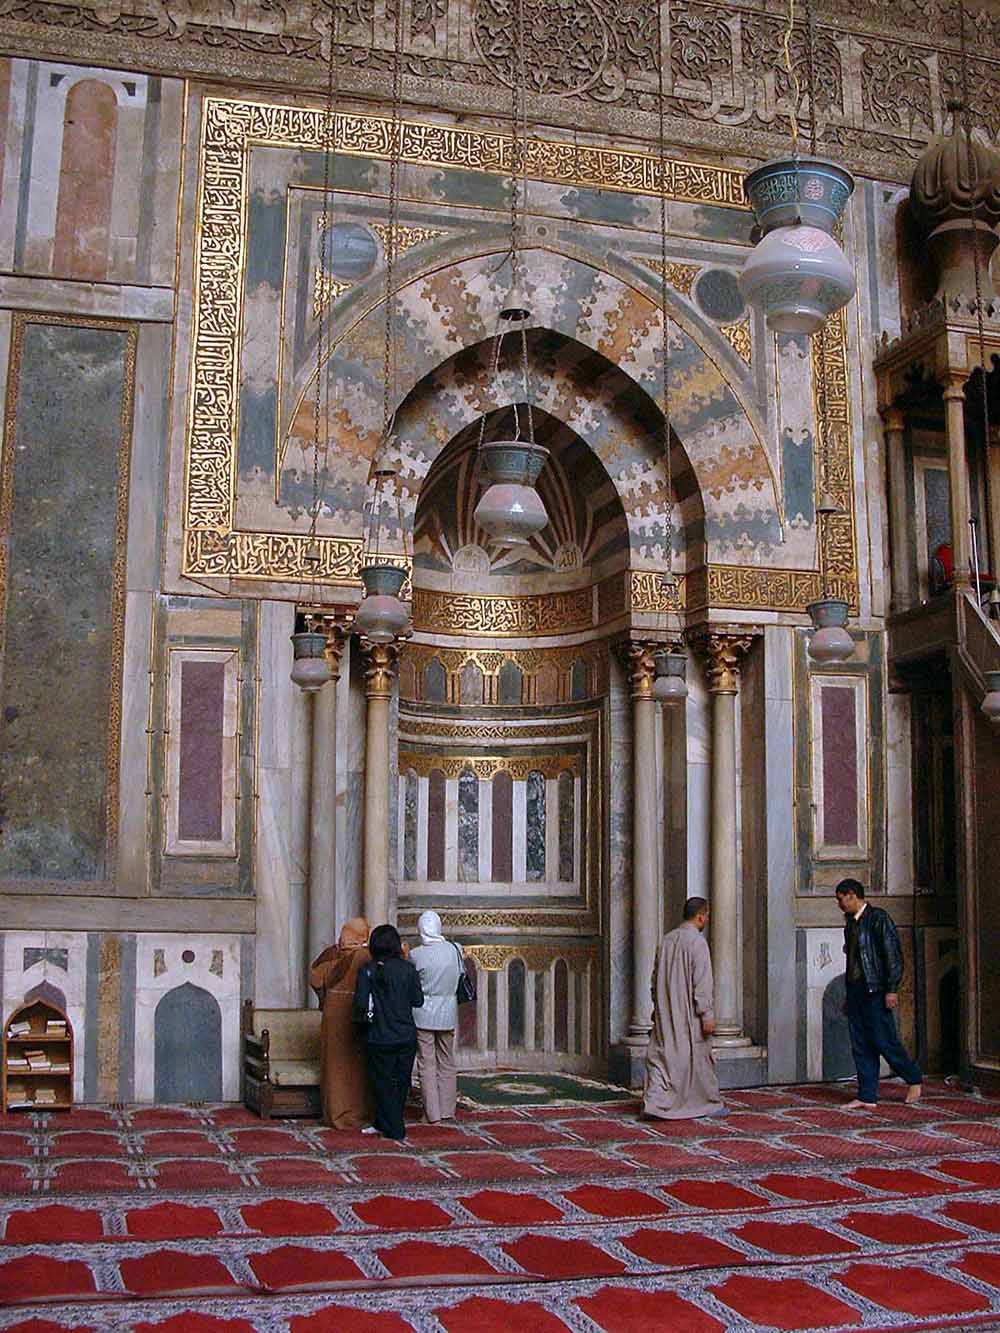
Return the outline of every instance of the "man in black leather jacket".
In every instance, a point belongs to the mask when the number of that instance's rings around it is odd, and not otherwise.
[[[875,1109],[878,1094],[880,1057],[884,1057],[892,1070],[908,1084],[906,1101],[912,1103],[921,1097],[922,1073],[908,1055],[899,1038],[893,1013],[898,1006],[898,990],[903,972],[903,957],[895,925],[887,912],[866,902],[864,886],[854,879],[844,879],[835,890],[838,905],[845,915],[845,936],[847,1011],[852,1047],[858,1075],[858,1095],[846,1109]]]

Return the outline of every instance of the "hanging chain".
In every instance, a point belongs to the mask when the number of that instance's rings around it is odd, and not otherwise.
[[[987,381],[987,364],[982,291],[981,259],[977,227],[978,195],[975,160],[972,142],[965,0],[958,0],[959,18],[961,96],[962,100],[961,128],[965,138],[970,195],[970,214],[972,225],[973,258],[978,341],[981,367],[980,371],[981,405],[983,424],[984,458],[988,460],[990,444],[989,395]]]
[[[810,110],[810,155],[815,156],[817,152],[818,118],[816,95],[815,61],[817,38],[814,0],[806,0],[806,48],[807,70],[807,93]]]
[[[388,224],[385,243],[385,295],[383,401],[383,443],[388,439],[392,418],[392,407],[395,401],[396,371],[394,312],[393,304],[398,240],[399,178],[402,143],[401,102],[401,74],[402,18],[403,0],[395,0],[394,39],[391,87],[391,110],[388,194]]]
[[[668,228],[667,205],[667,182],[663,40],[661,31],[658,71],[658,108],[659,118],[658,133],[660,265],[661,279],[661,365],[663,412],[663,445],[666,482],[666,557],[669,581],[673,582],[673,501],[669,348],[670,328],[667,292],[667,242]],[[662,26],[662,8],[660,22]]]
[[[826,348],[826,320],[824,319],[817,332],[817,354],[813,360],[816,377],[817,404],[816,441],[819,446],[820,478],[820,496],[829,502],[832,495],[830,473],[830,424],[828,418],[827,361]],[[805,0],[806,24],[806,61],[807,93],[810,111],[810,153],[815,157],[817,150],[818,126],[815,61],[816,49],[816,21],[814,0]],[[822,594],[824,598],[830,596],[828,545],[826,540],[833,515],[829,511],[817,516],[817,525],[822,525],[821,540],[819,551]]]
[[[528,144],[528,98],[526,68],[525,0],[517,0],[517,36],[519,77],[522,119],[520,151],[522,178],[521,200],[522,222],[528,211]],[[535,441],[534,422],[529,382],[529,370],[526,319],[521,321],[521,350],[523,387],[526,409],[527,433],[528,442],[533,445]],[[520,228],[516,228],[517,239],[521,241]],[[521,264],[519,264],[514,280],[519,277]],[[516,430],[521,429],[515,415]],[[526,299],[522,290],[521,299]]]
[[[511,286],[516,289],[518,281],[518,195],[521,166],[519,86],[520,78],[521,23],[523,16],[523,8],[519,2],[516,12],[514,31],[512,35],[511,62],[510,66],[511,94],[510,199],[510,219],[509,252],[511,263]]]
[[[798,106],[800,91],[800,82],[794,66],[791,50],[791,44],[794,36],[795,16],[795,0],[788,0],[787,24],[782,39],[782,49],[786,71],[789,78],[789,117],[793,156],[798,157]]]
[[[388,222],[384,240],[385,261],[382,422],[382,431],[372,469],[374,483],[366,545],[369,554],[377,559],[381,550],[382,523],[388,460],[397,396],[398,363],[394,305],[398,248],[398,221],[403,130],[401,113],[402,91],[402,26],[403,0],[395,0],[393,30],[393,58],[391,78],[391,106],[388,189]],[[396,517],[406,554],[405,526],[403,522],[401,488],[395,487]]]
[[[325,474],[329,448],[329,416],[330,398],[328,361],[331,341],[327,322],[332,318],[332,292],[329,286],[331,239],[333,222],[334,162],[336,138],[335,20],[331,12],[325,100],[321,124],[321,139],[323,150],[323,180],[322,211],[320,219],[319,272],[318,290],[320,303],[316,339],[316,362],[314,416],[314,440],[309,539],[305,556],[310,568],[315,602],[315,585],[320,558],[317,540],[317,527],[321,502],[320,487],[320,455],[322,443]],[[324,407],[324,373],[327,377],[325,412]]]

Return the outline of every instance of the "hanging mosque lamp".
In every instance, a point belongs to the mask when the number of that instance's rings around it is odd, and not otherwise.
[[[743,268],[739,284],[747,301],[764,312],[767,327],[777,333],[814,334],[828,317],[848,304],[856,292],[854,271],[832,233],[855,186],[852,176],[842,167],[815,157],[771,160],[748,175],[743,185],[762,236]]]
[[[365,593],[355,615],[353,626],[355,631],[374,643],[388,643],[407,632],[410,622],[409,610],[399,597],[407,577],[406,569],[381,555],[381,541],[383,508],[390,491],[395,495],[399,530],[403,530],[396,480],[397,468],[390,456],[396,437],[390,433],[381,445],[372,469],[371,479],[373,492],[370,508],[370,520],[366,543],[366,556],[360,574]]]
[[[834,234],[855,185],[852,175],[841,166],[817,156],[816,29],[813,0],[806,0],[805,50],[810,127],[810,154],[799,156],[798,102],[801,89],[791,50],[795,29],[795,0],[790,0],[789,19],[783,42],[785,71],[788,75],[791,155],[765,163],[745,177],[744,188],[761,236],[745,265],[740,280],[744,299],[764,313],[767,327],[775,333],[812,334],[821,329],[825,319],[848,304],[857,290],[854,272]]]
[[[683,652],[671,650],[655,653],[654,658],[655,674],[652,689],[653,697],[658,701],[666,703],[682,703],[687,697],[686,670],[687,658]]]
[[[479,454],[481,467],[490,483],[474,510],[475,521],[493,540],[507,546],[526,545],[532,536],[547,527],[548,516],[535,485],[548,457],[548,450],[534,441],[533,420],[528,395],[528,372],[525,324],[530,317],[530,310],[515,283],[499,315],[499,319],[510,324],[518,324],[521,337],[521,367],[526,405],[527,438],[521,438],[521,415],[516,405],[513,409],[514,427],[513,438],[482,443],[486,417],[481,424]],[[503,333],[498,326],[497,340],[493,358],[495,383],[499,384],[498,367]]]
[[[392,122],[388,201],[388,227],[384,245],[385,263],[383,367],[383,413],[382,436],[374,458],[369,480],[372,487],[368,528],[364,535],[364,555],[360,574],[365,594],[354,617],[354,631],[374,644],[387,644],[408,633],[411,615],[400,596],[407,577],[407,545],[397,461],[399,447],[394,428],[396,394],[398,342],[395,314],[396,272],[402,141],[401,96],[402,7],[397,5],[395,18],[392,78]],[[402,560],[388,558],[382,551],[383,514],[387,503],[395,512],[397,536],[402,544]]]
[[[510,169],[510,240],[511,286],[499,313],[492,355],[492,370],[495,393],[500,396],[500,359],[506,325],[518,341],[524,404],[523,415],[526,435],[522,436],[522,413],[515,401],[512,407],[514,428],[511,438],[485,442],[486,414],[480,420],[478,453],[481,471],[489,483],[474,511],[475,523],[497,543],[508,547],[529,545],[530,539],[548,525],[548,516],[535,484],[549,456],[549,450],[536,442],[530,395],[527,336],[531,308],[521,284],[518,170],[524,173],[522,188],[525,204],[527,195],[527,140],[526,99],[524,89],[524,0],[518,0],[515,18],[511,82],[512,98],[511,113],[512,131]]]

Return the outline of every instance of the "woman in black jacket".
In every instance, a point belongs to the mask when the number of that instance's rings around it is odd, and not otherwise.
[[[416,967],[403,957],[400,937],[393,926],[385,924],[373,930],[367,944],[373,960],[358,971],[354,1000],[354,1019],[365,1027],[367,1061],[376,1105],[374,1130],[395,1141],[405,1141],[404,1109],[409,1090],[417,1043],[413,1009],[423,1006],[424,998]]]

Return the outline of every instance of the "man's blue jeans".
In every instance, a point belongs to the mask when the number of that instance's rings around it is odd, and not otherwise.
[[[922,1080],[921,1071],[907,1053],[898,1036],[894,1013],[885,1007],[885,991],[870,993],[864,983],[847,985],[847,1012],[852,1048],[858,1075],[858,1100],[874,1104],[877,1100],[879,1077],[879,1057],[884,1057],[892,1070],[909,1085],[919,1084]]]

